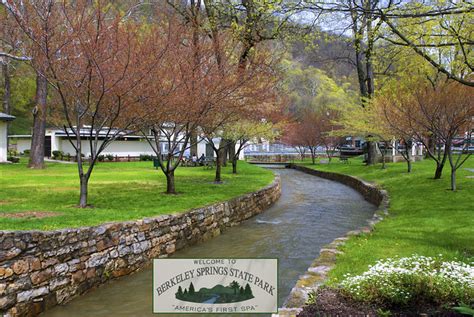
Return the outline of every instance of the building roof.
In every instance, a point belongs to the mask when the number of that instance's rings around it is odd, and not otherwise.
[[[0,121],[11,121],[15,119],[17,117],[10,115],[0,112]]]

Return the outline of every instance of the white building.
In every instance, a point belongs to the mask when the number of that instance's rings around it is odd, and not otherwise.
[[[133,158],[142,155],[156,155],[144,136],[140,135],[126,135],[124,134],[109,144],[101,154],[104,155],[111,155],[119,157],[129,157]],[[64,130],[56,129],[47,129],[45,141],[45,157],[51,157],[53,151],[62,151],[64,155],[75,156],[75,150],[68,139],[68,135]],[[26,150],[29,150],[31,146],[31,135],[10,135],[13,145],[18,152],[22,153]],[[211,147],[204,138],[200,138],[197,147],[197,156],[199,157],[203,154],[207,157],[216,156]],[[86,128],[81,131],[81,142],[82,152],[87,158],[90,154],[90,145],[89,140],[90,134],[90,130]],[[163,140],[160,145],[162,153],[168,153],[168,144]],[[106,131],[99,133],[99,141],[104,138]],[[190,149],[185,150],[185,156],[190,157]],[[214,139],[214,144],[219,145],[219,139]],[[68,131],[70,135],[74,136],[73,131]],[[240,159],[244,158],[242,150]]]
[[[13,116],[9,115],[0,112],[0,163],[3,162],[7,162],[8,150],[8,132],[7,125],[8,127],[8,122],[13,120],[16,118]]]

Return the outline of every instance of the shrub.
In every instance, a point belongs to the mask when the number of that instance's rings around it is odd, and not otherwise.
[[[380,260],[374,265],[369,267],[369,270],[358,276],[347,276],[341,283],[342,290],[354,299],[365,302],[375,303],[386,306],[401,305],[424,301],[440,305],[470,302],[474,297],[474,266],[460,262],[452,261],[444,261],[440,258],[436,258],[415,255],[405,258]]]
[[[62,159],[62,158],[64,154],[62,151],[54,150],[56,151],[52,151],[53,158],[56,159]]]
[[[152,161],[153,159],[154,158],[150,155],[146,154],[140,154],[140,161]]]
[[[23,151],[23,153],[25,156],[29,156],[30,154],[30,149],[27,149]]]
[[[8,158],[7,156],[7,161],[9,161],[13,163],[19,163],[20,161],[20,159],[18,157],[10,156]]]
[[[15,150],[10,149],[9,151],[8,149],[8,156],[18,156],[18,152]]]
[[[99,154],[98,159],[100,162],[104,161],[105,157],[104,155],[100,155]]]
[[[107,154],[106,157],[109,161],[113,161],[114,160],[114,156],[111,154]]]

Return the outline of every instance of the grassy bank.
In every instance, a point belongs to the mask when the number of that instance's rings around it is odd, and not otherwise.
[[[176,172],[176,187],[179,195],[165,195],[166,180],[163,174],[152,167],[152,162],[100,163],[95,169],[90,180],[89,193],[89,201],[95,208],[81,209],[75,207],[79,198],[79,184],[76,164],[48,163],[45,170],[29,170],[23,162],[19,164],[0,165],[0,230],[39,229],[43,230],[93,225],[111,221],[123,221],[179,212],[221,201],[260,189],[273,181],[273,172],[243,162],[239,162],[239,174],[235,175],[231,174],[231,167],[223,168],[223,184],[217,185],[212,182],[215,171],[198,167],[188,167],[178,168]]]
[[[388,164],[386,169],[382,170],[380,165],[366,167],[359,158],[352,159],[349,164],[343,164],[337,161],[327,164],[312,165],[308,162],[303,162],[305,166],[316,169],[352,175],[378,184],[388,191],[390,198],[390,216],[375,226],[375,230],[369,234],[351,238],[343,248],[344,254],[339,256],[336,267],[330,274],[330,284],[340,281],[345,273],[359,274],[367,270],[368,266],[375,263],[377,259],[416,254],[430,256],[437,256],[441,253],[445,259],[455,259],[467,261],[474,256],[474,173],[465,168],[474,168],[474,156],[458,171],[458,191],[454,192],[450,191],[449,176],[449,166],[445,167],[443,178],[439,180],[433,180],[435,164],[429,160],[414,163],[413,170],[410,174],[406,173],[406,164],[402,163]]]

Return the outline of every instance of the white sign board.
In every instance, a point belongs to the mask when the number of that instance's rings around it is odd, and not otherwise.
[[[153,313],[215,313],[220,314],[239,313],[276,313],[278,309],[277,299],[278,275],[278,259],[155,259],[153,263]]]

